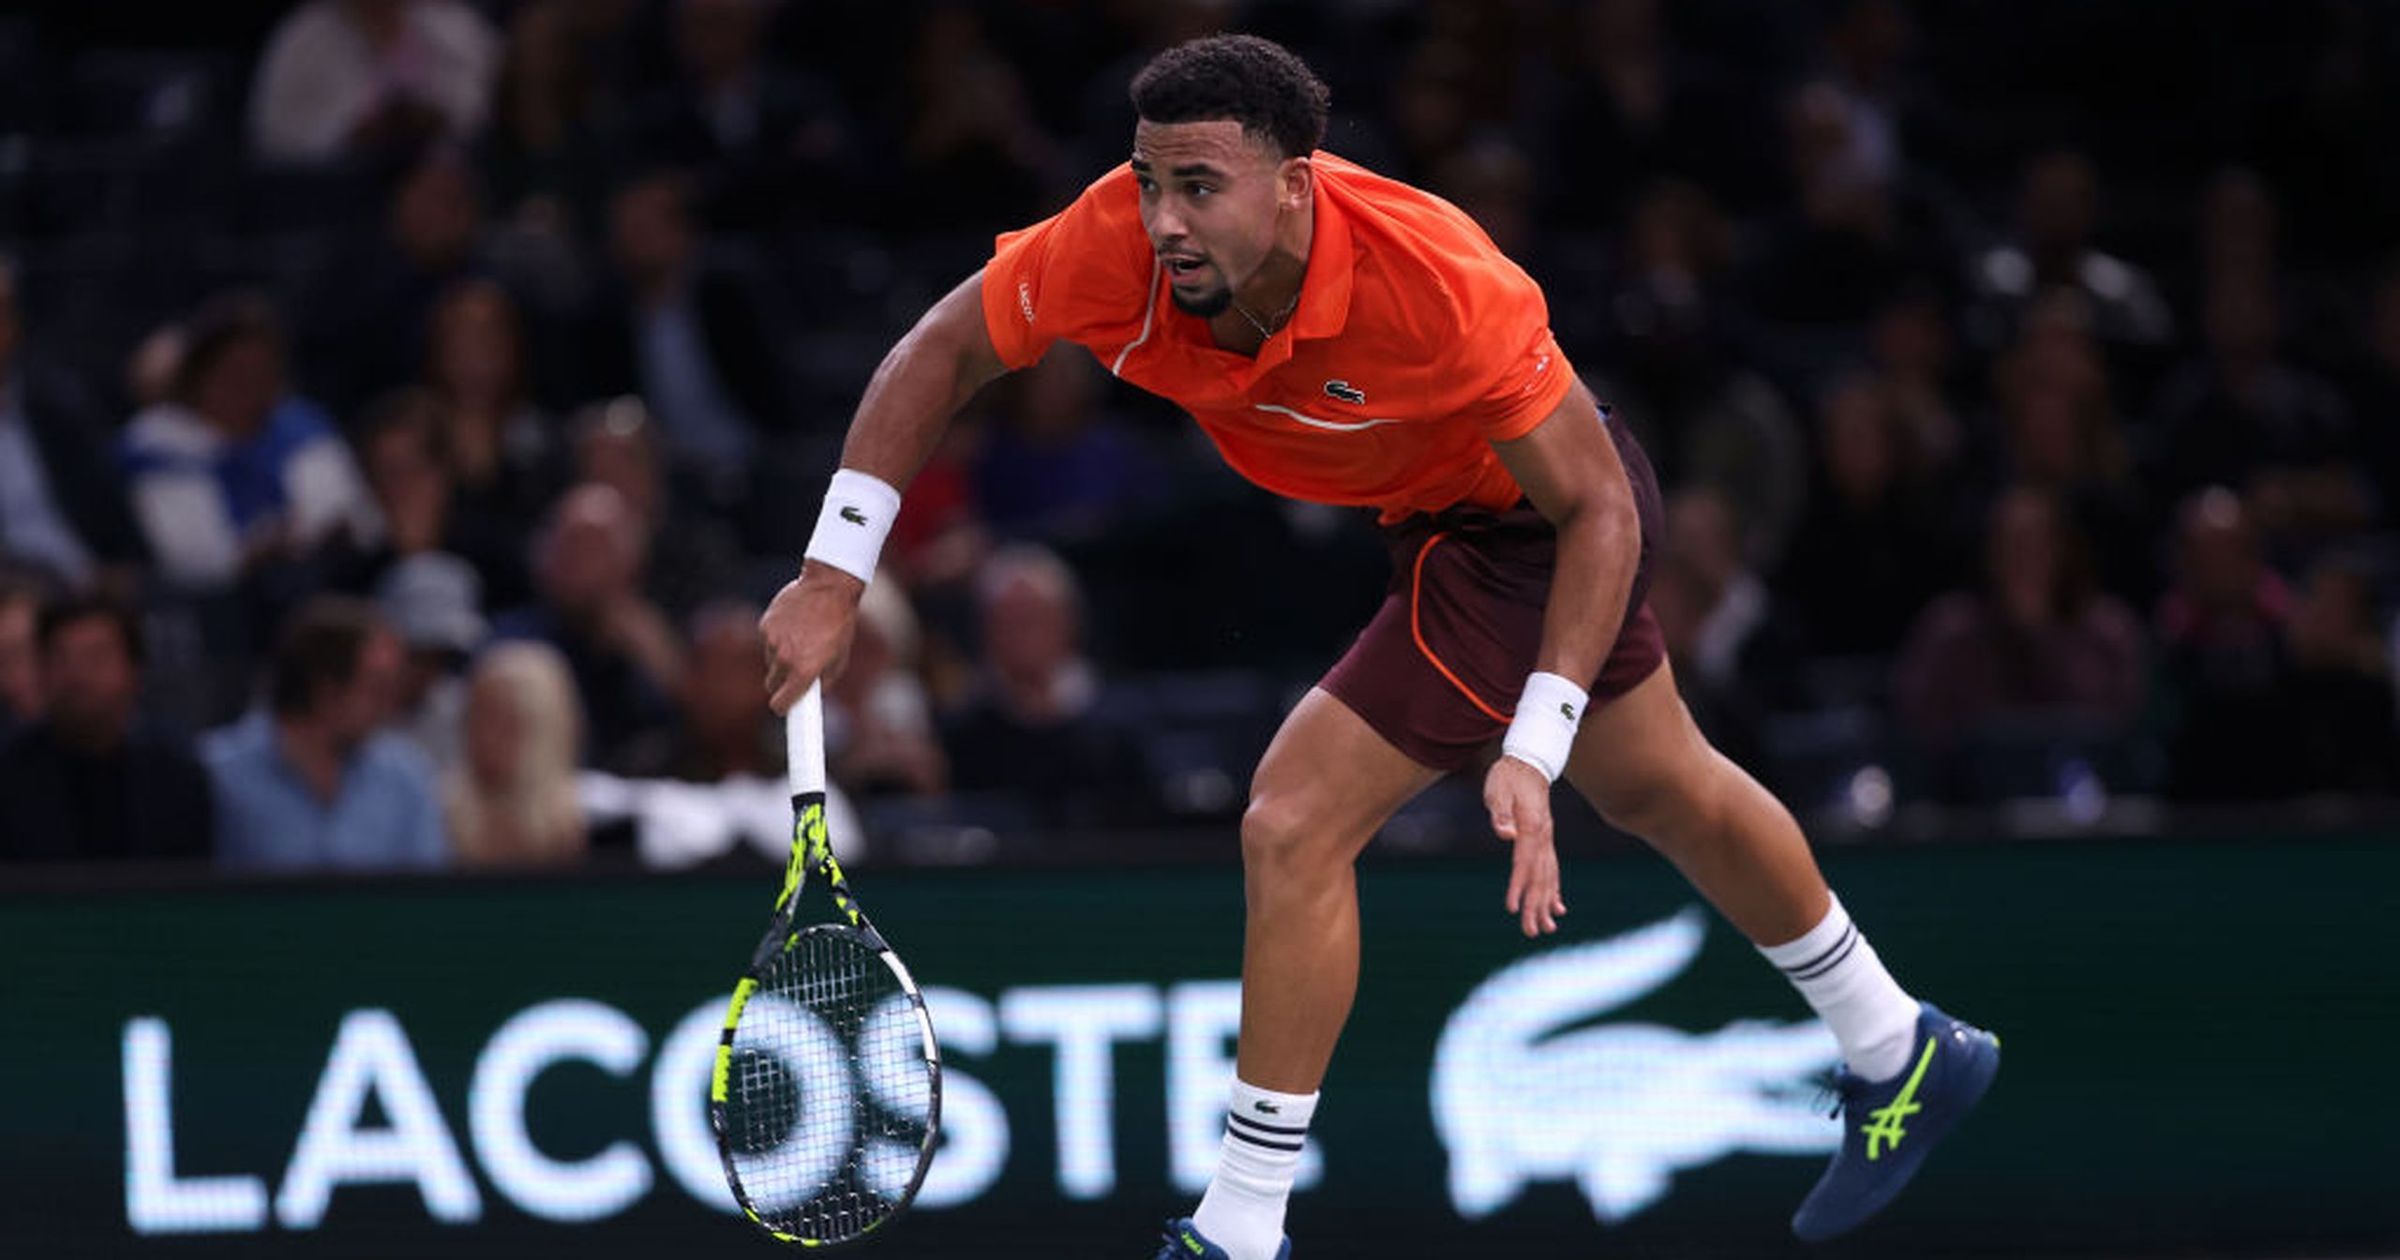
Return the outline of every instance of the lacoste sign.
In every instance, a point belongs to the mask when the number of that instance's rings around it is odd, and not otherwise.
[[[1654,924],[1604,940],[1563,947],[1505,968],[1480,984],[1450,1018],[1437,1044],[1431,1090],[1436,1129],[1450,1157],[1448,1183],[1454,1207],[1470,1220],[1496,1213],[1535,1181],[1572,1181],[1604,1224],[1623,1221],[1662,1200],[1676,1174],[1740,1153],[1823,1156],[1838,1147],[1840,1128],[1817,1104],[1816,1078],[1837,1063],[1837,1046],[1822,1024],[1740,1020],[1711,1033],[1693,1033],[1649,1023],[1588,1023],[1668,985],[1699,957],[1707,925],[1705,912],[1693,907]]]

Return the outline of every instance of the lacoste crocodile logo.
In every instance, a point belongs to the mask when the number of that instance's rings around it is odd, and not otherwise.
[[[1336,400],[1354,405],[1365,404],[1366,394],[1345,380],[1333,379],[1325,382],[1323,388],[1326,395]]]
[[[1436,1129],[1449,1154],[1448,1187],[1457,1211],[1480,1220],[1510,1204],[1532,1183],[1567,1181],[1578,1186],[1599,1222],[1620,1223],[1664,1199],[1676,1175],[1742,1153],[1795,1156],[1829,1154],[1841,1144],[1841,1127],[1816,1106],[1816,1077],[1839,1062],[1839,1050],[1823,1024],[1736,1020],[1713,1032],[1696,1033],[1648,1022],[1594,1022],[1667,986],[1698,960],[1706,933],[1706,914],[1696,907],[1608,939],[1557,949],[1509,966],[1482,982],[1451,1016],[1437,1044],[1432,1091]]]

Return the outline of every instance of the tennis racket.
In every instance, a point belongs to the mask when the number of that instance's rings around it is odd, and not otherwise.
[[[813,1247],[864,1238],[907,1208],[926,1176],[938,1138],[941,1076],[938,1047],[922,995],[905,966],[859,908],[828,842],[821,691],[813,684],[788,716],[788,755],[795,824],[792,850],[771,923],[734,990],[711,1078],[710,1112],[729,1186],[745,1214],[776,1240]],[[802,926],[798,914],[801,891],[812,874],[828,890],[838,921]]]

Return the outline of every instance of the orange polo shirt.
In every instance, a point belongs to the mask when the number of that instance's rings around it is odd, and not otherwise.
[[[1312,243],[1297,307],[1254,357],[1219,349],[1203,320],[1173,306],[1166,276],[1140,224],[1138,185],[1128,165],[1107,173],[1052,219],[1000,237],[982,280],[983,313],[998,356],[1012,369],[1030,366],[1058,339],[1082,344],[1117,376],[1186,408],[1237,472],[1271,491],[1302,500],[1378,508],[1385,523],[1462,504],[1505,510],[1523,494],[1489,444],[1529,433],[1563,401],[1574,377],[1551,332],[1541,290],[1462,211],[1429,194],[1318,151]]]

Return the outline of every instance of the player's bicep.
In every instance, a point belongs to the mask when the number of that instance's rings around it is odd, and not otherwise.
[[[962,389],[970,394],[1010,370],[993,336],[984,297],[985,271],[979,268],[935,304],[922,323],[936,329],[943,345],[956,355]]]
[[[1551,411],[1520,436],[1491,442],[1501,461],[1538,510],[1553,523],[1562,522],[1588,508],[1631,499],[1625,470],[1593,395],[1577,381]]]

